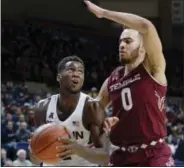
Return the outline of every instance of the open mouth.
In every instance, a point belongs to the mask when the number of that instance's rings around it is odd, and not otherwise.
[[[72,83],[76,85],[77,84],[80,82],[76,79],[72,79]]]

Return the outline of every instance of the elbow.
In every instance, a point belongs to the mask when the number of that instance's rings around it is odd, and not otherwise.
[[[146,19],[142,20],[142,26],[141,24],[142,29],[142,33],[145,34],[147,34],[150,30],[155,29],[155,27],[152,23],[152,22]]]

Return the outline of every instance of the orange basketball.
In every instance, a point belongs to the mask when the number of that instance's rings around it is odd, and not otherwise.
[[[58,146],[62,145],[62,142],[57,140],[60,137],[65,138],[69,138],[69,136],[68,132],[65,127],[53,123],[49,123],[44,125],[43,125],[36,129],[31,138],[31,143],[30,145],[33,155],[41,161],[48,164],[54,164],[58,163],[61,159],[56,157],[56,154],[63,151],[62,149],[56,149],[56,146]]]

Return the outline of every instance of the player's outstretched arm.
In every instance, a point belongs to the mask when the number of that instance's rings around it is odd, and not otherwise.
[[[103,85],[102,85],[98,95],[96,99],[97,100],[100,102],[100,106],[101,104],[104,109],[106,109],[110,104],[110,99],[108,91],[108,78],[104,81]]]
[[[155,27],[149,20],[140,16],[134,14],[128,13],[118,12],[105,9],[102,8],[90,2],[85,0],[85,4],[86,4],[88,9],[99,18],[105,18],[116,22],[136,30],[142,34],[143,36],[143,44],[146,51],[147,55],[146,61],[144,63],[147,68],[152,75],[162,84],[166,84],[165,71],[166,65],[162,50],[162,45],[159,37]]]

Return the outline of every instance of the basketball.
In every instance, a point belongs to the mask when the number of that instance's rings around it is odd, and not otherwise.
[[[53,123],[49,123],[41,126],[37,129],[36,129],[31,138],[31,145],[30,143],[31,150],[34,156],[42,162],[49,164],[54,164],[58,163],[61,159],[56,157],[56,154],[63,151],[62,149],[56,149],[56,146],[58,146],[62,145],[62,142],[57,140],[60,137],[65,138],[69,138],[69,134],[65,127]]]

